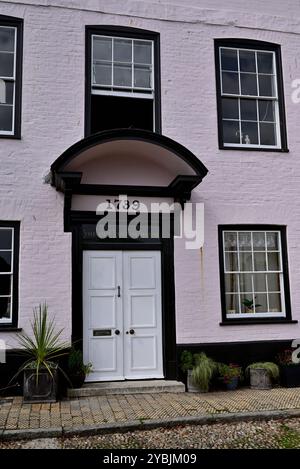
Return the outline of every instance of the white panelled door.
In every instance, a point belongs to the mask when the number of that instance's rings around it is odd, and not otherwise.
[[[132,379],[163,378],[162,347],[162,312],[161,289],[161,257],[159,251],[84,251],[83,256],[83,341],[84,361],[93,363],[93,372],[87,377],[87,381],[100,381]]]

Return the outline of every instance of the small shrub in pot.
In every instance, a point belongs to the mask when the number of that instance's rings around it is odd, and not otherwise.
[[[270,389],[273,383],[278,381],[279,377],[279,368],[275,363],[271,362],[257,362],[249,365],[246,369],[246,373],[250,378],[250,385],[252,389]]]

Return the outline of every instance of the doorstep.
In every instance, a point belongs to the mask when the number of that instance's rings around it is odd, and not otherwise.
[[[154,393],[181,393],[185,392],[185,385],[181,382],[173,380],[145,380],[141,381],[133,381],[111,382],[89,383],[84,384],[81,388],[69,388],[67,394],[69,398],[74,398],[107,395],[114,395]]]

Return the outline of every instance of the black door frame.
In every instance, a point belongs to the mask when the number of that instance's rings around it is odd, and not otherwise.
[[[100,240],[95,236],[91,236],[90,239],[86,239],[83,234],[83,225],[88,224],[95,225],[100,218],[93,212],[87,212],[71,211],[71,218],[72,244],[72,343],[82,350],[83,337],[83,250],[159,250],[161,254],[162,303],[162,337],[163,359],[163,371],[166,379],[177,379],[176,327],[175,302],[174,259],[174,236],[172,230],[169,238],[143,239],[132,240],[130,239],[110,239]],[[173,227],[172,218],[171,216],[170,224],[171,228]]]

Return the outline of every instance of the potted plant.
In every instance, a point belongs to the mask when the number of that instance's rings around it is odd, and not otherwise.
[[[239,383],[239,381],[242,377],[242,368],[237,365],[232,363],[228,365],[222,363],[217,366],[219,367],[218,368],[219,374],[223,382],[228,390],[233,390],[237,388]]]
[[[194,356],[191,351],[187,351],[186,350],[182,352],[180,360],[180,367],[183,372],[186,373],[187,385],[187,391],[190,392],[197,392],[198,390],[193,384],[192,379],[192,375],[191,377],[193,366],[194,368]]]
[[[23,383],[23,394],[24,402],[56,402],[57,394],[58,368],[62,371],[59,367],[57,361],[60,357],[66,354],[69,347],[67,343],[58,341],[62,331],[55,332],[54,319],[48,319],[48,309],[46,303],[34,309],[34,318],[31,324],[32,330],[32,334],[21,333],[17,335],[17,340],[21,347],[23,353],[27,358],[13,379],[23,371],[24,380]]]
[[[242,303],[245,307],[246,313],[253,313],[254,309],[254,305],[256,309],[257,308],[261,306],[260,304],[254,302],[253,299],[249,299],[245,298],[242,302]],[[256,297],[255,298],[256,300]]]
[[[296,387],[300,386],[300,364],[293,362],[292,358],[293,350],[291,349],[287,349],[280,352],[277,356],[277,361],[279,365],[280,371],[280,378],[281,384],[285,387]]]
[[[217,372],[218,366],[217,362],[215,362],[212,358],[208,357],[204,352],[194,355],[194,365],[190,375],[191,382],[191,386],[190,391],[195,392],[208,392],[212,379]]]
[[[269,389],[272,387],[272,383],[278,381],[279,375],[279,367],[275,363],[271,362],[257,362],[249,365],[246,369],[246,373],[250,378],[250,385],[252,389]]]
[[[72,347],[69,354],[68,361],[68,376],[72,385],[72,387],[76,388],[80,388],[83,384],[87,375],[92,371],[92,364],[90,363],[84,364],[83,359],[82,351],[73,347]]]

